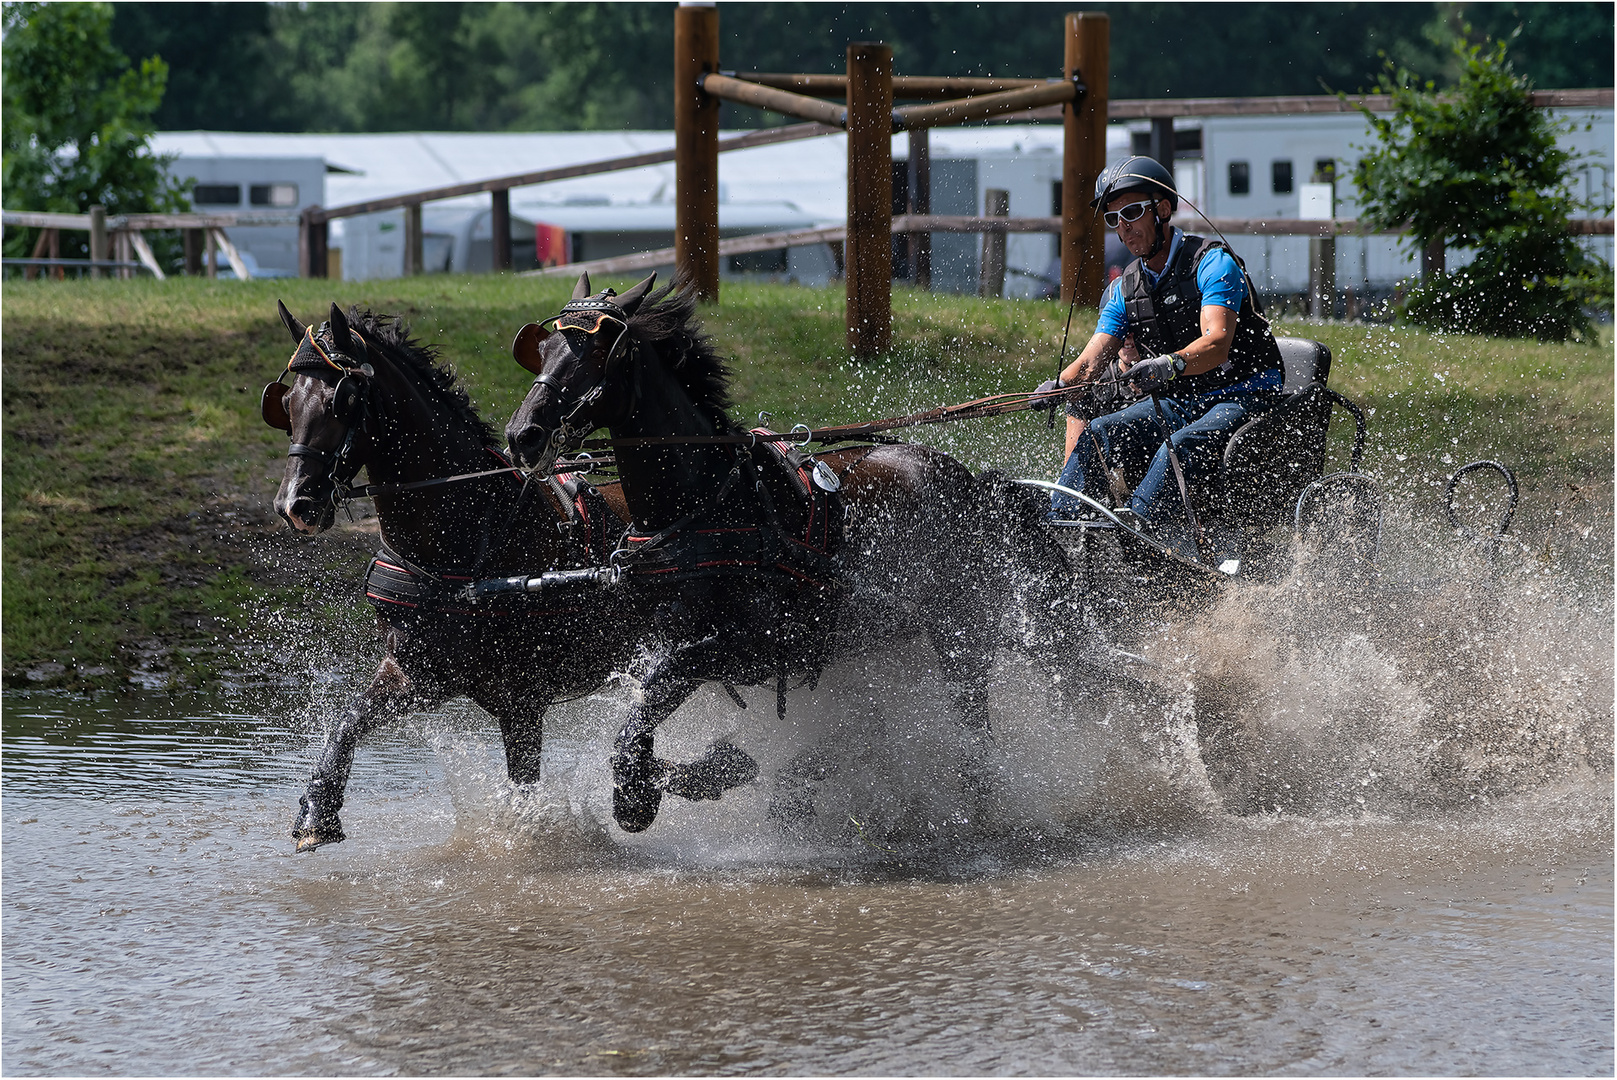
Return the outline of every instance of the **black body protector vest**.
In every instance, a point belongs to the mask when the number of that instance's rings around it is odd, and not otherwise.
[[[1182,349],[1201,336],[1200,319],[1202,297],[1196,274],[1201,259],[1215,249],[1225,250],[1244,271],[1244,265],[1224,243],[1184,233],[1179,249],[1158,279],[1154,289],[1147,284],[1143,259],[1135,259],[1123,272],[1119,284],[1129,324],[1142,357],[1162,355]],[[1193,376],[1182,376],[1171,383],[1168,393],[1175,397],[1203,394],[1228,387],[1282,363],[1277,343],[1264,320],[1250,284],[1237,314],[1237,325],[1228,360],[1218,368]]]

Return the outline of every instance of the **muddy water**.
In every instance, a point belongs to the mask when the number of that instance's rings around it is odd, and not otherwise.
[[[924,648],[895,643],[793,694],[784,728],[764,694],[745,713],[706,693],[670,721],[659,751],[686,759],[727,734],[759,758],[763,780],[716,803],[669,802],[653,830],[630,837],[611,824],[605,748],[627,705],[622,686],[555,711],[544,782],[521,791],[504,782],[492,723],[467,705],[416,719],[361,751],[344,817],[348,842],[294,857],[286,833],[329,687],[246,703],[139,697],[104,702],[21,695],[4,699],[2,1067],[7,1074],[1073,1074],[1611,1074],[1613,1069],[1612,640],[1608,597],[1521,569],[1501,581],[1397,588],[1350,600],[1299,580],[1236,594],[1192,623],[1162,623],[1143,637],[1153,691],[1051,684],[1013,656],[1001,661],[988,794],[959,782],[964,749]]]

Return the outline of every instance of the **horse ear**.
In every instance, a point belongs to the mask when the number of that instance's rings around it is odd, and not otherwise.
[[[543,360],[540,353],[540,346],[551,333],[538,323],[530,323],[521,328],[513,341],[512,352],[514,359],[523,367],[536,375],[541,374],[543,370]]]
[[[295,340],[300,342],[308,329],[291,314],[282,301],[278,300],[277,307],[280,318]]]
[[[644,280],[631,288],[616,301],[625,313],[631,315],[635,312],[655,282],[657,274],[653,272]]]
[[[333,343],[338,351],[351,355],[359,351],[359,346],[352,334],[348,321],[338,305],[334,301],[330,308],[329,321]]]
[[[590,281],[587,271],[581,274],[575,286],[571,299],[576,300],[587,298],[590,294]]]

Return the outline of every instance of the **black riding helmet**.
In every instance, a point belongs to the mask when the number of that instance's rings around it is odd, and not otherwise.
[[[1103,170],[1097,178],[1092,208],[1101,209],[1113,198],[1131,192],[1142,192],[1155,200],[1166,199],[1170,202],[1170,215],[1178,209],[1178,196],[1172,174],[1164,165],[1152,158],[1141,156],[1131,156],[1118,164]],[[1144,258],[1148,261],[1155,257],[1165,242],[1164,221],[1152,211],[1156,223],[1154,245]]]
[[[1140,191],[1152,196],[1169,199],[1171,212],[1177,211],[1178,195],[1173,177],[1169,170],[1155,159],[1142,156],[1131,156],[1118,164],[1104,169],[1097,178],[1091,208],[1099,208],[1116,196],[1132,191]]]

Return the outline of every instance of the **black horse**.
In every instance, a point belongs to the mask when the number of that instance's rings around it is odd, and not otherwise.
[[[610,429],[632,527],[625,553],[633,590],[652,614],[648,648],[637,671],[643,691],[616,741],[613,812],[623,829],[639,832],[654,821],[671,769],[653,754],[653,731],[704,681],[775,686],[781,710],[788,678],[813,678],[835,657],[904,633],[925,632],[957,694],[959,716],[982,750],[989,743],[988,681],[995,651],[1008,640],[1001,627],[1017,585],[1032,582],[1047,595],[1068,581],[1062,551],[1028,521],[1041,515],[1037,499],[1017,505],[1011,485],[976,478],[956,460],[928,447],[905,444],[863,445],[805,457],[779,453],[741,432],[729,417],[728,370],[695,319],[695,296],[672,286],[650,293],[655,274],[619,297],[610,290],[592,296],[584,274],[560,317],[522,328],[513,350],[518,360],[539,377],[506,429],[516,459],[542,471],[599,426]],[[736,758],[736,782],[751,762]]]
[[[352,309],[348,317],[333,303],[327,325],[305,328],[281,305],[280,316],[298,346],[286,369],[295,379],[266,386],[262,409],[266,422],[290,433],[292,445],[274,507],[298,532],[317,533],[331,526],[339,502],[360,468],[368,469],[384,546],[367,574],[366,591],[377,611],[386,653],[369,688],[343,713],[325,740],[292,830],[298,851],[345,839],[338,816],[358,740],[383,723],[464,694],[499,720],[510,779],[521,784],[539,779],[543,712],[552,702],[589,692],[627,663],[637,635],[620,602],[586,585],[473,602],[465,593],[471,579],[603,563],[623,525],[622,499],[616,489],[524,478],[500,452],[492,427],[480,419],[453,375],[396,319]],[[433,481],[465,474],[487,474],[445,484]]]

